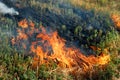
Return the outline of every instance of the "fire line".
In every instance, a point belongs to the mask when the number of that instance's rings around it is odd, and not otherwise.
[[[80,52],[80,50],[72,46],[73,47],[66,47],[66,43],[65,45],[66,40],[65,40],[58,35],[57,31],[51,32],[48,33],[44,27],[39,27],[39,29],[35,27],[35,25],[32,21],[28,21],[25,19],[18,23],[20,29],[18,29],[17,33],[18,35],[11,40],[13,47],[15,45],[19,46],[19,44],[24,44],[20,47],[24,47],[22,48],[27,49],[28,46],[29,48],[29,53],[33,53],[35,56],[33,57],[33,61],[32,65],[34,69],[35,68],[40,65],[46,63],[46,64],[49,63],[50,60],[54,61],[57,65],[63,68],[80,68],[84,70],[90,69],[97,65],[99,66],[106,65],[110,60],[110,56],[109,54],[101,53],[101,55],[97,56],[97,57],[93,55],[87,56],[86,56]],[[34,40],[32,39],[35,38]],[[28,45],[29,43],[29,47]]]

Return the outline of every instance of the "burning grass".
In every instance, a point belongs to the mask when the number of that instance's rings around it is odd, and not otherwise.
[[[91,55],[86,56],[78,49],[73,46],[69,47],[67,47],[66,42],[66,40],[65,40],[58,35],[56,31],[52,31],[51,29],[45,29],[45,28],[41,26],[38,28],[35,27],[33,21],[31,27],[31,20],[30,22],[24,19],[18,23],[19,27],[18,31],[17,36],[11,39],[12,45],[14,46],[18,46],[18,50],[19,49],[23,48],[21,49],[27,50],[28,54],[32,54],[34,55],[33,57],[32,68],[35,69],[36,69],[44,64],[45,64],[47,68],[47,66],[50,66],[51,62],[51,61],[55,63],[59,68],[62,68],[63,73],[65,70],[67,74],[77,75],[78,73],[84,75],[88,73],[89,71],[93,73],[94,71],[94,67],[98,67],[101,68],[106,65],[110,62],[110,57],[109,53],[105,53],[101,52],[101,54],[99,56]],[[24,25],[29,25],[28,27],[24,27]],[[23,23],[25,24],[21,24],[21,22]],[[31,39],[35,38],[34,39],[34,40]]]

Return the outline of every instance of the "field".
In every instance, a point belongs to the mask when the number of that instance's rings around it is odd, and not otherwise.
[[[119,80],[120,78],[120,14],[120,5],[119,0],[61,0],[13,0],[9,1],[5,0],[2,2],[11,7],[12,7],[19,12],[19,15],[14,15],[4,14],[0,13],[0,80]]]

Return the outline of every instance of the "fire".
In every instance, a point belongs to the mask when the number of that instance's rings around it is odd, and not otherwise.
[[[46,65],[50,61],[52,60],[54,62],[59,66],[63,68],[80,68],[84,70],[91,69],[95,66],[97,65],[100,66],[107,64],[110,60],[110,56],[109,54],[105,54],[103,53],[99,56],[97,56],[97,57],[93,55],[87,56],[86,56],[80,52],[80,50],[72,46],[73,47],[67,47],[65,43],[66,43],[66,40],[65,40],[58,35],[57,31],[51,32],[47,32],[45,28],[41,27],[39,28],[41,29],[35,28],[34,25],[33,21],[32,23],[28,23],[27,21],[27,24],[29,27],[22,27],[23,28],[22,30],[18,30],[18,33],[17,38],[13,39],[12,38],[12,43],[15,44],[17,44],[17,41],[20,42],[19,39],[22,40],[28,40],[29,42],[30,47],[29,51],[30,53],[34,53],[35,55],[33,59],[33,62],[32,67],[35,68],[40,65],[46,63]],[[27,48],[26,47],[25,42],[24,45],[21,47],[23,47]],[[31,29],[28,28],[31,27],[34,27],[34,28]],[[29,29],[27,32],[24,31],[27,29]],[[34,40],[30,39],[32,38],[36,38]],[[20,21],[18,24],[19,24],[22,22]],[[22,20],[25,21],[26,23],[26,20]],[[33,34],[38,33],[35,35]],[[16,41],[15,43],[13,42]]]
[[[91,47],[94,51],[98,51],[96,50],[101,51],[101,48],[94,46],[90,46],[90,49]]]
[[[90,49],[91,47],[94,51],[102,51],[101,53],[100,54],[98,57],[98,64],[101,65],[107,64],[110,60],[110,55],[107,55],[108,51],[108,49],[106,47],[103,51],[102,50],[101,48],[94,46],[90,46]]]
[[[30,27],[34,28],[35,24],[31,21],[28,22],[26,19],[21,20],[19,23],[18,21],[18,26],[22,27],[23,28],[28,28],[29,25]]]
[[[62,67],[69,67],[69,68],[71,67],[78,66],[82,67],[86,69],[87,68],[91,68],[95,65],[103,65],[107,64],[110,60],[110,55],[109,55],[102,53],[100,56],[96,57],[92,55],[87,57],[88,56],[83,55],[80,51],[79,49],[71,47],[66,47],[65,43],[66,41],[62,38],[58,36],[57,32],[55,32],[47,34],[44,28],[43,31],[44,32],[42,32],[35,37],[38,39],[42,39],[42,42],[47,41],[47,42],[44,46],[48,47],[48,46],[52,47],[52,54],[51,52],[50,56],[46,56],[50,54],[49,53],[48,51],[44,52],[41,45],[40,47],[39,45],[39,50],[37,45],[37,47],[36,50],[33,46],[35,46],[39,43],[36,43],[33,45],[32,46],[33,52],[38,54],[35,54],[40,57],[40,58],[43,62],[44,64],[45,60],[44,58],[50,59],[55,61],[56,59],[59,63],[57,64],[60,65]]]
[[[34,27],[35,25],[31,20],[29,24],[31,26],[29,27]]]
[[[99,65],[103,65],[108,63],[109,60],[110,62],[110,55],[107,55],[103,53],[98,57],[98,63]]]
[[[28,28],[28,23],[26,19],[23,20],[22,19],[19,23],[18,21],[18,26],[22,27],[23,28]]]
[[[111,17],[117,28],[120,29],[120,16],[115,14],[114,13]]]
[[[25,32],[21,30],[17,30],[18,33],[17,40],[24,39],[28,39],[28,38],[27,34],[23,33]]]

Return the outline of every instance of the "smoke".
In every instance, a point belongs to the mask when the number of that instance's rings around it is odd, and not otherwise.
[[[20,15],[18,14],[20,13],[13,8],[10,8],[4,4],[5,3],[0,2],[0,13],[3,14],[5,14],[16,15]]]

